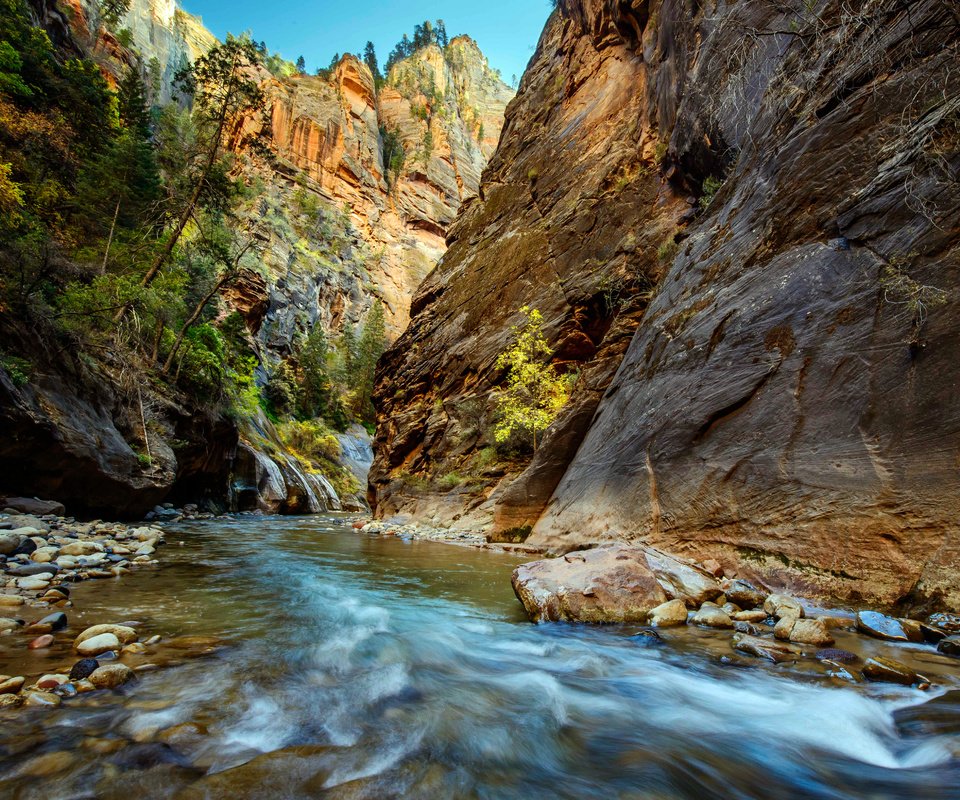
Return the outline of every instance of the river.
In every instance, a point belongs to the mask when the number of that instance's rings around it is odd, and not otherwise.
[[[122,693],[97,693],[68,700],[57,710],[23,709],[3,714],[0,736],[0,796],[16,798],[378,798],[862,798],[960,796],[960,701],[957,694],[886,686],[830,684],[769,665],[724,664],[717,655],[721,633],[686,636],[676,647],[632,636],[633,628],[529,624],[510,589],[509,576],[519,557],[464,547],[359,534],[344,517],[251,517],[169,526],[160,569],[123,579],[80,583],[72,595],[86,620],[138,620],[153,634],[223,636],[227,646],[208,656],[149,673]]]

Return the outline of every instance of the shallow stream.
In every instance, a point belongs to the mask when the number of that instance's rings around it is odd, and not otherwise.
[[[862,798],[960,797],[960,702],[957,692],[834,683],[766,664],[724,663],[730,633],[664,632],[665,645],[633,637],[631,628],[528,624],[509,586],[510,572],[521,558],[469,548],[356,533],[347,518],[247,518],[170,526],[160,569],[118,580],[86,582],[75,587],[71,623],[138,620],[147,634],[223,637],[224,648],[144,675],[122,693],[100,692],[67,700],[59,709],[17,709],[0,715],[0,796],[16,798],[385,798]],[[20,653],[22,673],[37,675],[71,663],[65,653],[44,656]]]

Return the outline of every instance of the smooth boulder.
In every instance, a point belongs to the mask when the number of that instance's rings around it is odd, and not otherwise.
[[[669,599],[647,562],[643,548],[608,546],[525,564],[515,569],[512,578],[512,585],[518,598],[533,621],[573,621],[594,623],[645,622],[651,610]]]
[[[110,689],[119,687],[135,679],[135,674],[133,670],[125,665],[119,663],[115,663],[101,666],[89,675],[88,680],[96,687],[101,689],[108,688]]]
[[[668,627],[686,624],[687,618],[687,610],[686,603],[680,599],[675,599],[662,604],[653,609],[650,613],[650,624],[655,627]]]
[[[733,628],[734,624],[729,615],[721,608],[711,603],[705,603],[694,615],[691,619],[691,623],[699,626],[724,629]]]
[[[753,609],[762,607],[766,599],[767,595],[759,590],[751,584],[742,580],[731,580],[723,583],[721,587],[727,599],[744,609]]]
[[[937,650],[941,653],[953,656],[960,656],[960,636],[951,636],[940,640],[937,646]]]
[[[781,619],[787,616],[792,616],[798,618],[804,617],[804,612],[802,607],[798,601],[794,598],[786,595],[778,594],[772,594],[767,597],[763,605],[763,610],[770,616]]]
[[[875,638],[891,641],[912,641],[911,637],[906,628],[899,620],[874,611],[859,611],[856,616],[856,626],[859,631]]]
[[[103,633],[87,638],[75,646],[78,653],[84,656],[95,656],[110,651],[116,651],[120,649],[120,642],[117,636],[112,633]]]
[[[921,682],[922,678],[909,667],[891,658],[873,657],[866,660],[862,670],[864,677],[872,681],[886,682],[909,686]]]
[[[99,636],[103,634],[113,634],[121,644],[127,644],[136,640],[137,636],[136,631],[132,628],[128,626],[109,624],[100,624],[89,627],[76,637],[74,644],[76,648],[85,641],[91,638]]]

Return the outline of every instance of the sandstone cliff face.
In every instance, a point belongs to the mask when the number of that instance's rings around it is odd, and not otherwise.
[[[499,136],[504,110],[513,92],[491,72],[475,43],[466,36],[452,40],[448,57],[433,45],[398,63],[378,95],[369,68],[350,55],[343,58],[329,79],[313,75],[268,81],[272,143],[282,169],[260,170],[280,216],[297,217],[292,195],[298,188],[311,193],[335,216],[348,247],[334,257],[340,291],[328,292],[316,304],[317,314],[328,330],[338,331],[344,321],[357,322],[375,297],[383,301],[393,339],[407,326],[412,293],[445,251],[445,233],[463,202],[478,194],[480,174]],[[273,225],[265,264],[274,276],[303,271],[316,278],[331,275],[330,258],[316,256],[326,232],[315,230],[286,235],[282,225]],[[405,154],[399,172],[384,162],[384,135],[393,135]],[[441,98],[428,112],[426,92],[435,88]]]
[[[457,36],[445,55],[433,46],[397,64],[403,82],[384,87],[378,98],[370,71],[352,56],[345,57],[329,79],[309,75],[277,79],[264,70],[259,74],[270,102],[271,142],[276,159],[269,164],[238,152],[237,164],[255,188],[256,198],[242,211],[259,241],[262,262],[224,290],[225,309],[242,313],[261,361],[260,381],[317,325],[334,336],[348,323],[358,325],[377,298],[383,301],[392,338],[407,324],[412,292],[445,250],[444,232],[463,202],[478,193],[480,173],[496,143],[511,90],[494,75],[472,39]],[[263,417],[243,423],[205,417],[202,410],[179,408],[170,396],[122,383],[123,365],[104,365],[101,374],[90,374],[83,364],[60,363],[57,355],[41,352],[43,343],[27,343],[23,351],[36,352],[34,373],[27,385],[14,385],[0,368],[0,423],[9,434],[0,444],[0,487],[14,492],[58,497],[75,513],[140,514],[164,498],[182,502],[208,499],[218,506],[297,514],[358,506],[359,498],[338,497],[332,486],[284,450],[272,425]],[[48,0],[31,0],[34,16],[66,54],[92,56],[110,81],[131,68],[141,68],[157,104],[170,100],[174,72],[215,45],[215,38],[172,0],[134,0],[118,28],[130,31],[130,48],[100,27],[97,3],[73,0],[60,8]],[[343,438],[346,468],[357,469],[369,463],[369,439],[360,427]],[[400,168],[385,166],[382,128],[393,136],[405,155]],[[151,453],[134,449],[147,437],[144,428],[150,428]],[[237,132],[256,121],[236,120]]]
[[[372,483],[382,513],[415,509],[424,503],[397,477],[469,467],[486,438],[495,359],[522,304],[542,310],[559,362],[578,361],[583,371],[573,398],[526,472],[471,496],[500,530],[532,526],[529,542],[562,552],[605,540],[643,541],[680,554],[719,559],[726,568],[793,591],[900,606],[959,605],[960,394],[957,390],[960,187],[960,75],[956,70],[960,17],[948,2],[874,0],[854,14],[844,2],[688,4],[570,0],[550,20],[508,115],[501,144],[485,175],[481,201],[470,206],[451,230],[449,253],[415,298],[412,327],[384,359],[378,404],[382,413]]]

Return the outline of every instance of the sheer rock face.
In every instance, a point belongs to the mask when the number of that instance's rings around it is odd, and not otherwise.
[[[305,75],[267,82],[272,146],[281,163],[280,176],[271,168],[260,171],[292,219],[297,213],[291,198],[295,185],[283,174],[298,176],[299,187],[315,195],[322,204],[346,215],[342,221],[350,239],[347,251],[336,254],[336,269],[296,247],[301,237],[287,237],[273,229],[265,263],[280,276],[292,269],[329,283],[339,291],[318,291],[318,319],[330,330],[338,330],[344,321],[359,322],[375,297],[383,300],[389,329],[395,338],[409,322],[409,307],[414,291],[445,251],[445,233],[463,202],[477,195],[481,172],[499,136],[505,109],[514,92],[493,74],[473,40],[459,36],[452,41],[447,58],[437,46],[429,46],[395,65],[386,84],[377,92],[370,70],[351,55],[343,58],[329,78]],[[396,137],[405,154],[400,169],[385,163],[383,131]]]
[[[437,473],[466,462],[484,441],[456,411],[467,400],[484,408],[497,378],[493,365],[523,304],[542,310],[559,361],[580,360],[582,383],[525,474],[505,477],[483,506],[501,529],[531,526],[529,542],[559,552],[609,540],[645,543],[699,559],[716,558],[727,570],[793,592],[898,606],[960,606],[960,461],[960,393],[957,389],[960,279],[960,74],[956,72],[960,19],[949,3],[873,0],[853,16],[843,3],[721,3],[694,14],[688,3],[567,0],[550,21],[508,114],[501,145],[485,174],[481,200],[468,207],[450,233],[451,249],[415,298],[412,327],[383,360],[378,402],[382,414],[371,486],[383,514],[413,507],[400,472]],[[620,295],[614,315],[596,301],[605,291]]]

